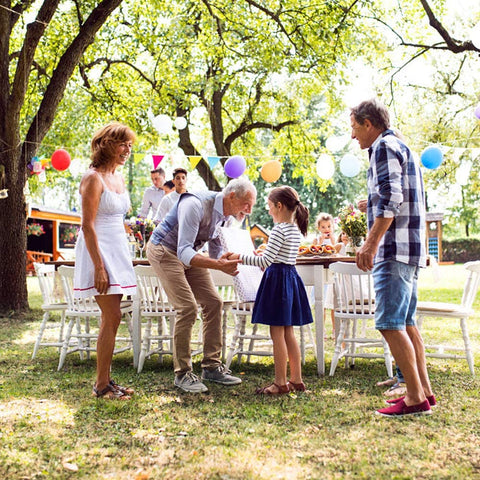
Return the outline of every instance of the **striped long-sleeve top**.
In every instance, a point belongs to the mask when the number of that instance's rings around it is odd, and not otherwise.
[[[271,232],[267,246],[262,256],[250,256],[241,254],[240,258],[244,265],[252,265],[264,268],[268,267],[273,263],[279,263],[295,265],[299,247],[301,242],[301,234],[296,224],[290,223],[280,223],[275,225]]]

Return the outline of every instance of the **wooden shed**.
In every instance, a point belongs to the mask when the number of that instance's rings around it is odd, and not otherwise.
[[[260,225],[256,224],[255,224],[250,227],[250,235],[255,246],[256,247],[263,243],[268,243],[269,233],[265,228]]]
[[[32,234],[27,236],[27,271],[31,272],[33,269],[33,261],[38,261],[43,262],[51,260],[74,258],[74,251],[77,234],[81,224],[81,215],[75,212],[68,212],[52,209],[38,205],[30,205],[28,211],[27,226],[35,224],[40,225],[44,232],[39,235]]]
[[[441,212],[426,212],[426,238],[427,246],[426,244],[427,254],[434,256],[438,262],[442,262],[442,222],[445,215]]]

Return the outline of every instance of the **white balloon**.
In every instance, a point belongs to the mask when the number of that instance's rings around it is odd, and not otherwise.
[[[174,124],[175,126],[178,130],[182,130],[186,128],[187,124],[187,120],[183,117],[178,117],[174,120]]]
[[[157,115],[152,121],[152,124],[159,134],[164,134],[173,132],[172,131],[172,121],[169,116],[164,114],[159,114],[161,115]]]
[[[335,165],[333,160],[330,155],[323,153],[325,154],[321,154],[317,161],[316,167],[317,175],[324,180],[328,180],[332,178],[334,174],[335,170]]]
[[[468,182],[472,165],[473,164],[469,161],[466,162],[461,164],[458,168],[455,175],[456,181],[460,186],[465,186],[469,183]]]
[[[326,140],[326,144],[325,144],[327,149],[332,152],[337,152],[341,150],[346,146],[350,139],[351,138],[347,135],[344,135],[340,136],[334,136],[330,137]]]
[[[340,170],[343,175],[347,177],[355,177],[360,171],[361,165],[359,159],[354,155],[350,154],[346,154],[340,161]]]

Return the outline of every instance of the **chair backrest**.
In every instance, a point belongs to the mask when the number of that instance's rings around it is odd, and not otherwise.
[[[55,283],[55,266],[47,264],[35,262],[33,264],[37,278],[38,278],[40,290],[42,295],[43,303],[44,306],[49,306],[57,304],[62,302],[62,295],[58,294]]]
[[[137,287],[137,296],[140,301],[140,307],[143,313],[146,314],[151,313],[151,314],[167,312],[173,312],[173,307],[168,303],[167,298],[160,281],[153,268],[148,265],[138,265],[134,267],[135,275],[136,273]]]
[[[468,270],[467,278],[465,284],[461,303],[463,307],[467,309],[471,309],[477,293],[479,287],[480,279],[480,261],[472,261],[467,263],[463,266]]]
[[[73,292],[73,283],[75,267],[62,265],[58,269],[58,274],[61,280],[64,295],[68,305],[68,310],[72,313],[84,316],[97,316],[101,313],[98,305],[95,301],[94,297],[80,298],[75,298]]]
[[[375,302],[373,284],[371,272],[365,272],[359,269],[355,263],[345,262],[335,262],[328,267],[334,274],[334,282],[336,297],[336,303],[335,312],[353,316],[373,316],[375,311]]]
[[[211,276],[214,283],[218,290],[220,295],[224,302],[233,302],[237,300],[234,287],[234,277],[223,272],[219,270],[210,269]]]

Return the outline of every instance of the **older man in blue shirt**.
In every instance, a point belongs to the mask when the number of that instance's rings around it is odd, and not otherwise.
[[[209,389],[192,371],[191,349],[190,345],[193,325],[197,317],[198,305],[202,306],[203,328],[203,341],[202,380],[212,381],[225,385],[233,385],[241,383],[240,378],[234,377],[220,361],[222,343],[221,320],[223,303],[213,282],[208,269],[217,269],[234,276],[237,272],[238,260],[228,260],[229,252],[224,253],[217,232],[217,226],[228,226],[234,217],[241,220],[251,212],[256,200],[256,189],[250,181],[243,179],[231,180],[222,192],[213,192],[183,193],[171,210],[153,232],[147,247],[147,257],[159,278],[170,302],[177,312],[174,336],[174,355],[175,385],[186,392],[203,392]],[[197,252],[208,242],[209,257]]]
[[[368,194],[367,213],[369,231],[366,241],[355,257],[358,267],[364,271],[373,270],[376,305],[375,319],[376,327],[384,336],[405,379],[407,391],[405,396],[387,401],[391,406],[377,410],[378,414],[390,417],[418,414],[431,414],[431,407],[437,403],[432,392],[426,365],[424,343],[415,321],[417,298],[417,287],[418,269],[426,265],[425,236],[425,202],[422,175],[419,167],[405,143],[390,128],[389,113],[385,106],[373,99],[361,103],[351,111],[352,138],[358,141],[362,149],[368,148],[370,161],[367,177]]]

